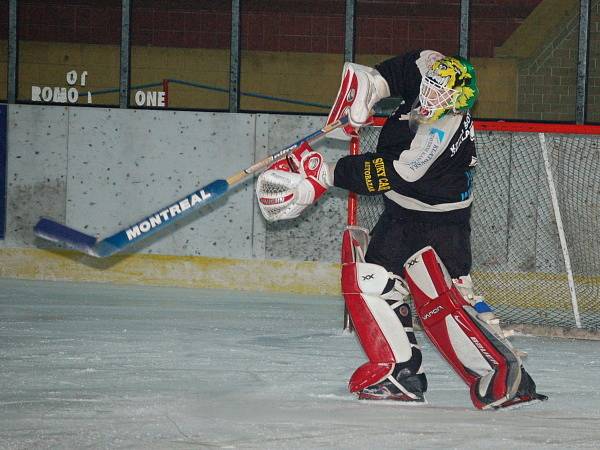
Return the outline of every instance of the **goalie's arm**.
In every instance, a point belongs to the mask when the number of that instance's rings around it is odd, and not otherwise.
[[[256,185],[256,193],[259,207],[264,217],[269,221],[274,221],[297,218],[311,204],[317,201],[329,187],[334,186],[365,195],[382,195],[393,187],[397,189],[399,181],[406,184],[395,172],[391,161],[385,159],[381,154],[371,153],[343,157],[334,164],[327,164],[319,152],[314,151],[308,144],[303,144],[286,159],[275,163],[258,177]]]
[[[395,185],[397,185],[399,177],[395,173],[392,164],[380,154],[376,153],[365,153],[360,155],[346,156],[338,160],[334,167],[333,185],[362,195],[381,195],[390,190]]]
[[[308,144],[303,144],[285,160],[275,163],[258,177],[256,187],[257,200],[263,216],[269,221],[273,221],[296,218],[311,204],[318,200],[331,185],[364,195],[381,195],[392,189],[409,193],[412,184],[402,179],[394,170],[393,161],[378,153],[368,153],[343,157],[334,164],[327,164],[320,153],[315,151]]]

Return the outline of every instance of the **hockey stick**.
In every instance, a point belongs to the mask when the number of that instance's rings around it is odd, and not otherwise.
[[[334,130],[347,124],[348,118],[344,117],[334,122],[267,157],[245,169],[225,179],[218,179],[178,200],[135,223],[102,240],[86,234],[47,218],[40,218],[34,229],[35,235],[44,239],[61,244],[67,247],[95,257],[107,257],[126,249],[161,230],[179,221],[193,212],[213,202],[228,193],[232,187],[243,181],[249,176],[265,169],[273,162],[280,159],[304,142],[313,143],[318,141]]]

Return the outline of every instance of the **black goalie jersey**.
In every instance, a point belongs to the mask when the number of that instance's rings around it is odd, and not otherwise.
[[[473,123],[470,114],[447,114],[433,123],[419,124],[415,134],[409,126],[408,115],[418,94],[422,75],[420,71],[422,52],[414,52],[385,61],[376,67],[389,84],[391,95],[404,98],[406,102],[389,117],[380,134],[376,153],[369,153],[341,158],[335,166],[334,185],[364,195],[383,195],[386,212],[395,218],[426,222],[468,223],[472,198],[472,188],[473,170],[476,160]]]

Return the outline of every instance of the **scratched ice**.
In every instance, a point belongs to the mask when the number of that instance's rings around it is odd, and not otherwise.
[[[541,391],[551,396],[548,402],[514,410],[483,412],[472,409],[466,388],[421,336],[430,386],[427,405],[409,407],[394,403],[357,401],[346,389],[347,379],[364,358],[354,336],[341,333],[342,299],[202,290],[0,280],[0,449],[53,448],[110,448],[171,449],[226,448],[293,449],[333,448],[356,449],[408,448],[561,449],[599,448],[600,444],[600,342],[521,337],[513,339],[516,345],[530,353],[526,363]]]

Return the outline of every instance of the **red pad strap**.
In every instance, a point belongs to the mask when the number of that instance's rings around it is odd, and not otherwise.
[[[279,160],[273,163],[269,166],[267,170],[279,170],[287,172],[292,172],[299,173],[299,166],[303,157],[309,153],[315,153],[311,146],[306,142],[302,142],[298,147],[293,150],[286,158]]]
[[[313,148],[307,142],[303,142],[286,157],[288,161],[290,166],[294,172],[299,172],[300,165],[303,157],[310,153],[314,152]]]
[[[291,168],[287,158],[275,162],[269,166],[267,170],[278,170],[288,172],[296,171]]]

